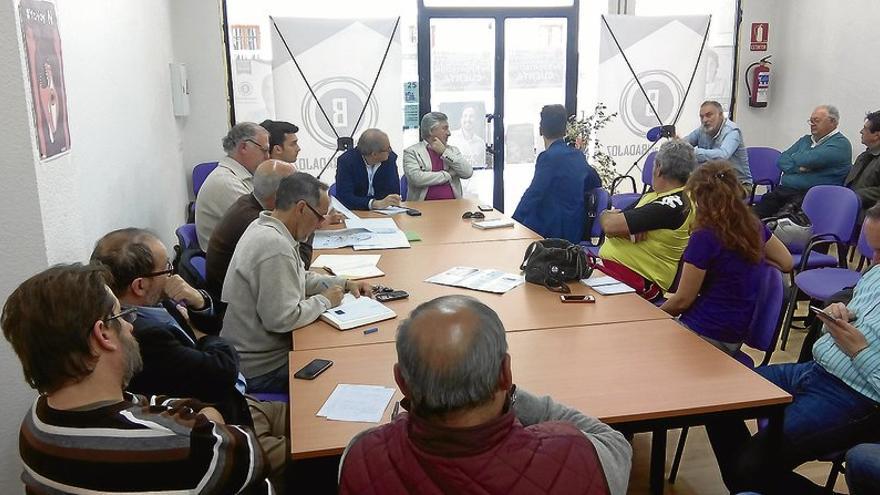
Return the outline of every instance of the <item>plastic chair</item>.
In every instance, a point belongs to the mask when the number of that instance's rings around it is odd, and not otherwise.
[[[197,249],[202,250],[199,244],[195,223],[187,223],[177,228],[175,232],[178,240],[178,245],[180,248],[185,250],[190,249]]]
[[[402,202],[407,200],[408,192],[408,182],[406,177],[405,175],[400,177],[400,192]]]
[[[188,250],[183,252],[178,268],[178,274],[188,283],[192,286],[199,289],[207,289],[206,276],[206,261],[205,254],[200,251],[194,250]]]
[[[781,349],[785,350],[794,311],[797,305],[797,298],[800,292],[796,282],[796,278],[808,270],[835,266],[841,268],[846,267],[846,245],[852,237],[860,209],[860,200],[852,190],[841,186],[822,185],[813,187],[807,192],[801,208],[812,223],[813,235],[803,253],[792,254],[795,269],[792,273],[792,286],[785,317],[782,323]],[[838,258],[814,251],[817,247],[833,245],[837,244]]]
[[[601,245],[604,241],[604,235],[599,218],[602,212],[609,209],[611,205],[610,196],[608,192],[603,188],[599,187],[588,191],[585,195],[585,205],[587,205],[586,219],[587,219],[585,227],[590,227],[588,232],[585,228],[584,238],[580,245],[586,247],[596,247]],[[593,208],[588,207],[589,202],[593,202],[594,206]],[[598,239],[594,244],[593,239]]]
[[[335,183],[330,186],[329,187],[329,195],[333,197],[336,197],[336,185]]]
[[[218,162],[207,162],[198,164],[193,168],[192,175],[192,184],[194,197],[197,197],[200,189],[210,173],[218,166]]]
[[[762,281],[759,288],[757,302],[752,317],[747,336],[744,343],[750,347],[765,352],[760,366],[764,366],[769,362],[778,338],[779,323],[782,316],[784,297],[784,291],[782,275],[776,268],[766,263],[762,263],[760,268],[762,272]],[[689,429],[685,425],[681,432],[669,476],[669,482],[674,483],[679,468]],[[753,369],[755,365],[751,357],[741,350],[733,356],[736,360]]]
[[[778,186],[781,178],[781,171],[777,166],[778,159],[781,154],[781,152],[773,148],[765,147],[749,147],[746,149],[749,162],[749,167],[752,177],[753,184],[751,190],[749,204],[755,204],[755,200],[760,199],[762,195],[756,195],[756,189],[758,185],[765,185],[771,190]]]
[[[642,172],[642,178],[643,185],[642,192],[638,194],[635,179],[629,175],[616,177],[612,182],[611,189],[611,203],[614,208],[619,209],[624,209],[635,203],[644,193],[648,192],[653,180],[653,170],[657,152],[651,152],[646,157]],[[615,194],[617,185],[627,179],[631,182],[633,193],[625,193]]]

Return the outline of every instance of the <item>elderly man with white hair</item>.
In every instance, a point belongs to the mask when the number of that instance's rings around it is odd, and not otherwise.
[[[473,173],[473,168],[464,158],[457,148],[447,144],[450,135],[448,117],[440,112],[429,112],[422,117],[420,125],[420,133],[422,141],[405,149],[403,162],[404,172],[408,182],[408,200],[413,201],[445,199],[457,199],[462,197],[461,179],[469,179]]]
[[[836,107],[829,105],[819,105],[813,112],[809,120],[810,134],[803,136],[779,156],[777,165],[782,172],[781,182],[779,186],[763,196],[762,201],[755,206],[755,212],[762,218],[777,216],[781,209],[790,205],[800,206],[807,191],[812,187],[818,185],[843,185],[852,162],[852,148],[850,142],[838,129],[840,115]]]

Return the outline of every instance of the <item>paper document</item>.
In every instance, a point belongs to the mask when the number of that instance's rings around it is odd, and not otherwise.
[[[314,261],[311,266],[316,267],[325,267],[331,269],[336,276],[338,276],[353,280],[383,276],[385,273],[376,267],[381,255],[325,255],[318,256]]]
[[[348,219],[358,218],[353,212],[346,207],[336,198],[331,196],[331,208],[335,209],[336,211],[340,213]]]
[[[340,330],[345,330],[397,317],[395,312],[380,302],[365,296],[356,297],[349,293],[346,293],[340,305],[330,309],[321,314],[320,318]]]
[[[628,293],[632,293],[636,290],[612,277],[608,276],[602,276],[600,277],[590,278],[581,280],[581,283],[592,288],[603,295],[610,295]]]
[[[404,213],[409,209],[392,205],[385,208],[371,210],[388,216]]]
[[[472,227],[485,230],[490,229],[510,227],[514,227],[514,220],[507,218],[498,218],[492,219],[472,222]]]
[[[333,249],[351,246],[356,250],[369,249],[408,248],[410,244],[403,232],[399,230],[393,233],[376,233],[360,228],[348,228],[333,230],[316,230],[313,242],[313,249]]]
[[[375,233],[393,233],[400,230],[392,218],[374,218],[368,219],[354,218],[345,220],[346,227],[350,229],[363,229]]]
[[[498,270],[487,269],[483,270],[471,267],[454,267],[446,271],[428,278],[426,282],[465,288],[482,291],[502,294],[522,284],[526,281],[523,276],[502,272]]]
[[[316,415],[320,417],[325,417],[329,420],[359,422],[366,422],[379,423],[382,419],[384,412],[395,393],[395,389],[382,386],[368,385],[338,384],[320,409]]]

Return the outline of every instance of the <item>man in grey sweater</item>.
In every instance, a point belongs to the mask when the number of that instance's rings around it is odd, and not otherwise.
[[[289,380],[288,353],[291,349],[291,332],[314,321],[325,311],[340,304],[345,290],[357,296],[371,295],[371,286],[365,282],[356,282],[306,271],[297,244],[306,240],[324,222],[330,208],[328,187],[309,174],[297,172],[282,179],[277,190],[274,211],[265,211],[245,230],[234,251],[222,289],[222,300],[228,304],[221,335],[235,346],[239,354],[241,370],[247,379],[249,392],[287,392]]]

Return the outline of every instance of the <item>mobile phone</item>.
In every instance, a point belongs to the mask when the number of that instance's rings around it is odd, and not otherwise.
[[[833,321],[837,319],[834,317],[829,313],[820,308],[812,305],[808,308],[822,318],[823,315],[826,319]]]
[[[561,295],[560,298],[561,302],[566,303],[595,303],[595,298],[591,295],[573,295]]]
[[[374,299],[380,302],[384,302],[402,299],[406,299],[409,295],[406,291],[400,290],[395,290],[390,292],[379,292],[374,295]]]
[[[410,216],[421,216],[422,214],[420,211],[415,209],[410,208],[406,210],[406,214]]]
[[[321,359],[315,359],[294,374],[294,378],[308,380],[312,380],[334,364],[331,360]]]
[[[494,210],[493,206],[489,205],[480,204],[478,207],[479,210],[485,212],[490,212]]]

